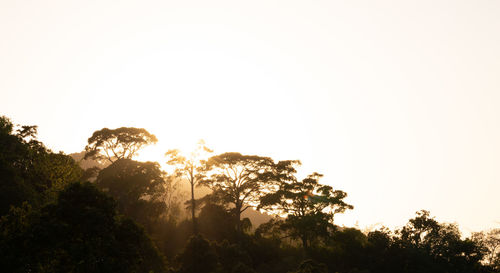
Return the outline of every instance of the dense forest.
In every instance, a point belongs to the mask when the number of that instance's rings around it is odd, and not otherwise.
[[[297,177],[300,160],[277,161],[262,155],[247,155],[236,152],[216,154],[201,141],[190,155],[174,149],[165,152],[166,169],[157,162],[140,162],[133,159],[143,147],[157,142],[157,138],[145,129],[129,127],[96,130],[80,154],[69,155],[53,152],[37,139],[37,127],[16,125],[6,117],[0,117],[0,272],[177,272],[181,273],[226,272],[243,273],[250,272],[275,273],[297,272],[381,273],[396,272],[500,272],[500,229],[473,233],[468,239],[462,236],[457,225],[439,222],[426,211],[417,211],[403,228],[395,230],[384,228],[364,232],[356,228],[337,226],[334,221],[336,215],[355,208],[345,201],[347,193],[322,181],[319,172],[304,177]],[[261,213],[267,222],[256,225],[252,217],[245,217],[252,210]]]

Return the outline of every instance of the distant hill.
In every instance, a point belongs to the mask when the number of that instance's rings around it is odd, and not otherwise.
[[[73,158],[79,164],[82,169],[86,170],[90,168],[97,167],[101,169],[103,169],[110,165],[109,163],[105,163],[105,164],[99,162],[95,160],[89,159],[84,160],[85,151],[84,151],[77,153],[72,153],[68,155]]]

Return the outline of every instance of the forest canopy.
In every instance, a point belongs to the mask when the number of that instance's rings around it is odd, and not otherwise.
[[[334,181],[323,182],[323,175],[315,172],[305,177],[297,177],[300,161],[296,159],[277,161],[265,155],[250,155],[234,152],[215,154],[202,141],[192,156],[186,156],[174,148],[165,152],[165,162],[174,168],[169,172],[161,168],[161,163],[135,161],[134,157],[144,146],[158,142],[155,136],[143,128],[125,127],[114,129],[104,128],[93,133],[81,153],[72,156],[53,152],[37,139],[37,127],[16,125],[6,117],[0,117],[0,268],[2,272],[259,272],[373,272],[500,272],[500,231],[492,230],[474,233],[466,239],[455,224],[441,223],[424,210],[418,211],[403,228],[362,231],[357,228],[336,225],[334,215],[356,209],[346,201],[347,193],[334,187]],[[268,220],[255,226],[257,216]],[[83,163],[85,159],[94,160],[95,164]]]

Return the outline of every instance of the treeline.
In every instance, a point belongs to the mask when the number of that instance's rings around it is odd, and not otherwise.
[[[383,228],[366,234],[355,228],[338,227],[334,222],[334,216],[354,207],[344,201],[347,193],[320,182],[321,174],[313,173],[302,179],[296,176],[300,162],[296,160],[276,161],[269,157],[228,153],[216,155],[201,141],[194,152],[184,155],[178,150],[167,150],[165,160],[171,168],[168,173],[156,162],[139,162],[132,159],[142,147],[157,142],[156,137],[144,129],[127,127],[97,130],[90,138],[81,159],[77,161],[67,155],[50,151],[36,137],[36,126],[16,126],[7,117],[0,117],[0,272],[243,272],[346,272],[500,272],[500,230],[478,233],[463,240],[457,225],[436,222],[427,211],[421,211],[401,229],[393,231]],[[252,208],[274,216],[271,220],[258,226],[252,226],[251,220],[241,215]],[[185,199],[178,189],[179,182],[189,185],[189,194]],[[199,187],[210,188],[210,193],[197,199]],[[182,217],[184,210],[189,211],[189,217]],[[94,163],[84,165],[85,159]]]

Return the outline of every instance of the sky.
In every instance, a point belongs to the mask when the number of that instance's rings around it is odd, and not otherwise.
[[[158,144],[143,151],[139,159],[164,162],[163,153],[172,148],[190,149],[201,138],[216,152],[233,151],[272,157],[277,160],[298,159],[302,161],[301,175],[316,171],[325,175],[321,181],[348,193],[347,201],[356,208],[336,218],[337,224],[373,228],[381,224],[392,228],[403,226],[417,210],[426,209],[441,222],[456,222],[464,233],[499,227],[500,223],[500,66],[500,0],[421,0],[279,1],[275,0],[235,1],[136,1],[0,0],[0,113],[20,124],[39,126],[39,139],[54,151],[80,152],[93,132],[104,127],[132,126],[145,128],[159,138]]]

